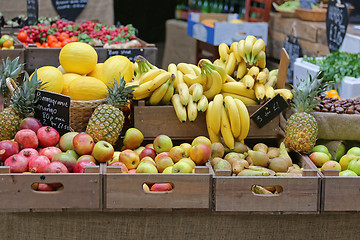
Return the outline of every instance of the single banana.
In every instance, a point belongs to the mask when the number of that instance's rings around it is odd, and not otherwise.
[[[172,97],[174,93],[175,89],[174,90],[174,85],[175,79],[176,77],[172,78],[170,78],[169,81],[170,81],[169,86],[167,90],[167,91],[162,99],[161,98],[160,104],[163,105],[169,105]]]
[[[245,40],[244,49],[245,54],[248,61],[249,62],[251,61],[252,57],[251,53],[252,51],[253,46],[256,40],[257,40],[255,36],[251,35],[248,35]]]
[[[225,64],[225,70],[227,74],[232,75],[234,71],[236,66],[236,62],[235,53],[233,52],[232,51],[229,55],[229,56]]]
[[[276,76],[277,78],[278,74],[278,69],[274,69],[270,71],[268,75],[268,77]]]
[[[246,67],[246,63],[247,62],[243,61],[238,64],[237,73],[236,75],[237,79],[242,79],[248,72],[247,65]]]
[[[230,46],[230,51],[229,49],[230,54],[232,52],[234,52],[237,47],[238,42],[233,42]]]
[[[272,192],[266,189],[259,185],[253,185],[252,188],[251,188],[254,193],[259,194],[273,194]]]
[[[186,83],[180,83],[179,85],[178,83],[177,89],[176,89],[178,93],[180,98],[180,101],[184,107],[185,106],[188,104],[189,94],[189,89]]]
[[[244,76],[242,80],[245,85],[247,89],[253,89],[253,87],[255,83],[255,82],[254,78],[250,75],[249,76],[248,74]]]
[[[230,122],[228,117],[224,106],[222,106],[221,113],[221,119],[220,130],[223,138],[226,145],[230,150],[234,149],[234,146],[235,142],[233,134],[232,134]]]
[[[186,122],[187,118],[186,106],[185,108],[180,101],[180,96],[178,94],[174,94],[172,97],[172,100],[171,100],[174,107],[174,109],[178,118],[180,121],[181,122]]]
[[[168,66],[168,72],[169,72],[175,75],[176,78],[177,72],[177,68],[176,64],[172,63],[171,62]]]
[[[211,128],[213,132],[217,133],[220,131],[221,119],[221,110],[223,107],[223,95],[221,94],[217,94],[214,98],[212,102],[213,103],[212,106],[211,113],[209,113],[210,120],[209,122],[210,128]],[[209,111],[209,106],[208,109]]]
[[[205,75],[206,77],[206,81],[204,85],[203,86],[203,90],[205,91],[209,90],[212,85],[213,82],[213,78],[209,75],[211,74],[206,70],[206,75]]]
[[[208,100],[206,96],[204,95],[202,95],[200,99],[197,103],[197,110],[203,112],[205,112],[207,110],[208,106]]]
[[[175,77],[172,74],[166,71],[164,71],[155,77],[151,82],[152,83],[148,89],[149,91],[153,91],[159,87],[172,77]]]
[[[234,99],[230,96],[226,96],[224,99],[225,104],[227,108],[227,112],[229,117],[232,134],[233,134],[234,138],[238,138],[240,134],[241,128],[240,121],[240,117],[237,106]]]
[[[245,52],[245,40],[240,40],[237,46],[238,48],[238,52],[242,59],[246,62],[247,62],[247,60]]]
[[[276,89],[274,90],[275,94],[279,94],[284,98],[286,99],[284,100],[288,100],[293,98],[293,94],[292,94],[291,90],[287,89]]]
[[[192,95],[189,94],[189,98],[187,106],[187,113],[189,121],[193,122],[194,121],[196,120],[198,112],[197,108],[197,104],[192,100]]]
[[[205,59],[202,60],[204,61],[199,61],[200,65],[204,65],[212,69],[217,71],[221,76],[223,83],[225,82],[227,78],[227,74],[225,70],[225,68],[221,67],[211,63],[209,60]]]
[[[186,84],[190,86],[196,83],[198,83],[202,85],[206,83],[206,78],[205,73],[202,73],[198,75],[187,74],[183,75],[183,79]]]
[[[237,62],[240,63],[242,61],[242,57],[240,55],[238,47],[239,42],[234,42],[231,44],[230,51],[234,52],[235,56]]]
[[[234,99],[235,103],[236,102],[240,116],[241,130],[240,135],[238,138],[239,141],[243,141],[247,136],[250,128],[250,119],[248,111],[245,105],[242,101],[238,99]]]
[[[136,94],[134,95],[133,93],[133,98],[131,99],[135,100],[139,100],[147,98],[151,96],[152,94],[153,93],[149,91],[145,91],[147,92],[140,94]]]
[[[262,38],[261,40],[260,38],[256,40],[252,48],[252,60],[253,62],[256,57],[260,52],[261,51],[265,51],[265,43]]]
[[[260,67],[261,68],[265,68],[266,66],[266,55],[264,51],[260,51],[260,52],[256,57],[254,61],[255,61],[256,65]]]
[[[158,88],[157,89],[153,91],[152,95],[150,96],[149,103],[151,105],[158,105],[162,99],[165,95],[169,87],[170,82],[171,78],[168,80]]]
[[[210,125],[210,121],[211,123],[212,119],[210,116],[212,113],[213,115],[212,110],[213,102],[210,102],[208,106],[208,110],[206,112],[206,122],[209,138],[212,143],[217,142],[221,142],[221,138],[219,132],[215,132],[211,129]]]
[[[222,79],[220,74],[215,70],[210,69],[210,70],[207,77],[212,79],[212,82],[209,89],[205,90],[203,94],[206,96],[209,100],[215,98],[213,97],[221,92],[222,84]]]
[[[264,85],[271,86],[271,87],[275,87],[275,86],[277,82],[277,76],[275,75],[270,76],[269,74],[270,78],[269,76],[268,78]]]
[[[213,63],[215,65],[220,67],[225,68],[225,62],[221,61],[220,59],[216,59]]]
[[[250,98],[236,94],[232,93],[225,92],[221,92],[221,93],[224,97],[229,96],[233,97],[234,99],[238,99],[242,101],[244,104],[249,105],[257,105],[258,103],[258,102]]]
[[[179,70],[177,70],[177,73],[176,78],[174,84],[175,89],[179,83],[184,83],[183,75],[185,75]]]
[[[240,171],[238,175],[236,176],[270,176],[269,172],[265,171],[257,171],[249,169],[245,169],[241,171]]]
[[[259,74],[260,70],[258,67],[254,66],[250,68],[247,74],[251,76],[252,78],[256,79],[257,75]]]
[[[177,69],[181,71],[184,74],[189,74],[196,75],[195,71],[193,69],[189,64],[185,63],[180,63],[177,65]]]
[[[265,72],[261,71],[257,76],[256,78],[256,82],[263,84],[266,80],[267,78],[267,74]]]
[[[196,84],[192,84],[189,88],[189,92],[192,96],[192,101],[197,102],[198,102],[201,97],[203,94],[203,86],[199,83],[194,83]]]
[[[138,67],[139,67],[137,62],[134,62],[133,65],[134,72],[137,72],[138,71]]]
[[[269,72],[268,68],[264,67],[266,68],[263,68],[261,72],[264,72],[268,78]]]
[[[276,95],[273,87],[268,85],[264,85],[265,89],[265,95],[266,99],[268,99],[272,98]]]
[[[255,93],[253,89],[247,89],[244,83],[242,82],[231,82],[227,83],[224,83],[222,87],[222,92],[232,93],[235,94],[247,97],[251,99],[256,100]]]
[[[218,47],[219,54],[220,58],[221,61],[225,62],[227,58],[230,51],[230,50],[227,44],[225,43],[221,43]]]
[[[225,83],[233,82],[237,82],[234,78],[227,74],[226,78]]]
[[[152,80],[157,76],[162,73],[165,72],[163,69],[152,69],[150,70],[144,74],[143,74],[139,80],[139,83],[140,85],[144,83],[148,82]]]
[[[135,88],[134,87],[134,91],[132,93],[133,97],[138,98],[141,96],[143,96],[149,94],[148,96],[152,95],[150,94],[153,92],[148,90],[148,89],[153,83],[152,81],[148,81],[148,82],[142,84]]]
[[[187,64],[194,70],[196,76],[197,74],[197,76],[200,75],[201,71],[201,69],[197,66],[193,64],[189,64],[191,63]]]
[[[261,102],[263,98],[264,100],[265,94],[265,86],[261,83],[256,82],[254,85],[254,87],[255,95],[258,101]]]

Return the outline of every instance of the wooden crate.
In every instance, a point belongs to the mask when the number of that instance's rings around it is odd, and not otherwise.
[[[19,60],[18,63],[24,63],[25,57],[25,49],[23,44],[18,40],[16,36],[12,36],[14,39],[14,49],[0,49],[0,64],[2,64],[2,60],[4,60],[5,61],[7,57],[10,57],[11,61],[12,60],[19,56]],[[5,34],[4,32],[3,34]]]
[[[214,181],[214,207],[215,211],[250,212],[277,212],[290,213],[301,212],[318,213],[320,209],[320,175],[317,169],[312,167],[310,159],[306,156],[300,155],[296,155],[297,161],[303,168],[303,176],[299,177],[281,177],[277,176],[255,177],[229,176],[231,171],[216,171],[213,177]],[[255,184],[265,186],[274,186],[278,185],[282,187],[284,191],[279,194],[269,195],[256,194],[252,192],[251,187]],[[227,172],[227,176],[223,175]]]
[[[2,166],[0,169],[0,211],[12,211],[16,212],[23,211],[50,211],[75,210],[92,210],[90,211],[102,210],[102,177],[98,166],[85,169],[87,173],[67,173],[69,174],[43,173],[26,174],[20,173],[10,173],[10,168]],[[30,186],[34,183],[61,183],[64,187],[61,191],[44,192],[34,191]]]
[[[205,166],[195,166],[195,174],[183,174],[179,173],[173,174],[154,173],[154,174],[139,173],[133,174],[123,173],[119,173],[120,168],[116,167],[107,167],[104,176],[104,210],[118,210],[122,211],[132,209],[206,209],[210,208],[212,182],[209,170],[210,168],[208,164]],[[142,187],[143,183],[159,183],[161,182],[168,182],[173,184],[173,189],[168,192],[158,192],[144,191]]]
[[[173,106],[146,106],[144,100],[136,101],[134,105],[134,127],[140,130],[143,134],[145,139],[153,139],[160,134],[165,134],[174,139],[193,139],[198,136],[208,136],[205,117],[205,113],[199,112],[197,119],[193,122],[188,121],[183,123],[180,122],[177,117]],[[250,130],[247,138],[276,138],[283,133],[280,127],[280,117],[277,116],[262,128],[257,127],[257,126],[253,120],[250,121]],[[261,105],[246,105],[250,115],[256,111]]]

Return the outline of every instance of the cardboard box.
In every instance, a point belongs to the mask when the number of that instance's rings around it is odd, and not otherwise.
[[[246,38],[247,35],[253,35],[258,38],[262,38],[266,44],[267,43],[268,31],[268,23],[264,22],[256,22],[230,23],[229,21],[239,18],[237,14],[223,14],[211,13],[207,14],[199,13],[190,13],[188,20],[188,26],[187,31],[188,35],[193,37],[201,41],[209,43],[209,44],[218,45],[224,42],[229,45],[235,41],[239,41]],[[200,22],[205,19],[215,19],[219,21],[214,23],[214,28],[205,25]]]

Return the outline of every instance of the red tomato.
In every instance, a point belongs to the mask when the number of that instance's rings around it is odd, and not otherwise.
[[[25,42],[27,38],[28,37],[26,32],[19,32],[17,36],[17,37],[21,42]]]
[[[48,43],[49,42],[54,41],[58,41],[56,37],[53,35],[48,35],[47,38]]]
[[[74,36],[69,38],[71,42],[77,42],[78,41],[77,37]]]
[[[69,35],[65,32],[63,32],[59,35],[58,40],[60,41],[64,41],[64,40],[69,38]]]

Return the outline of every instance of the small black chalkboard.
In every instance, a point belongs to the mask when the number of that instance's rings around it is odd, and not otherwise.
[[[256,123],[256,125],[260,128],[261,128],[271,121],[274,118],[287,108],[289,106],[285,99],[279,94],[277,94],[277,95],[268,101],[254,113],[249,117]]]
[[[292,83],[294,67],[294,64],[296,60],[296,58],[299,58],[301,49],[298,38],[296,37],[287,36],[287,37],[284,43],[284,47],[287,52],[289,56],[289,65],[287,75],[287,79],[288,79],[290,83]]]
[[[342,0],[333,0],[328,3],[327,15],[326,20],[326,29],[328,45],[330,52],[334,52],[339,49],[345,37],[349,19],[348,9],[346,4],[344,4]]]
[[[128,58],[131,62],[135,62],[135,57],[139,55],[144,56],[144,49],[142,48],[138,48],[140,49],[134,48],[136,49],[109,49],[107,52],[107,58],[108,58],[112,56],[118,55],[122,55]]]
[[[69,125],[70,119],[70,97],[63,95],[43,90],[36,90],[36,96],[40,98],[36,104],[35,113],[35,117],[40,121],[43,126],[50,126],[54,128],[62,135],[65,133],[70,131]]]
[[[57,12],[60,16],[60,17],[71,21],[75,21],[75,20],[80,14],[86,6],[88,1],[89,0],[52,0],[52,3]]]
[[[38,19],[38,0],[27,0],[27,23],[28,25],[32,25],[36,23]]]

